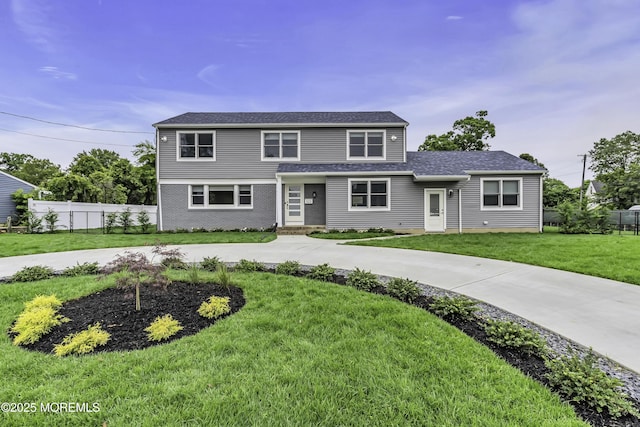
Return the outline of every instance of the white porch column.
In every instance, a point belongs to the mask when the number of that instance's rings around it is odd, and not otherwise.
[[[276,222],[279,228],[283,226],[282,195],[282,180],[280,176],[276,174],[276,218],[275,222]]]

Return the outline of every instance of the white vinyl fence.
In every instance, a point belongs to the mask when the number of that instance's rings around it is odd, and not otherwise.
[[[150,222],[154,227],[157,222],[157,206],[153,205],[134,205],[114,204],[66,202],[47,201],[28,199],[28,208],[37,218],[43,218],[50,210],[58,213],[58,220],[56,224],[56,229],[73,231],[104,228],[107,214],[114,212],[119,213],[125,211],[128,207],[132,213],[131,217],[133,225],[137,225],[137,216],[139,212],[146,211],[149,217]]]

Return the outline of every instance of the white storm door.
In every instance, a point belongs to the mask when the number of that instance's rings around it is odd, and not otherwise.
[[[444,205],[445,189],[440,189],[436,190],[430,189],[425,189],[424,200],[425,198],[425,231],[432,232],[445,232],[445,203]]]
[[[285,200],[284,205],[285,221],[285,225],[304,225],[304,201],[303,197],[304,191],[304,184],[285,184]]]

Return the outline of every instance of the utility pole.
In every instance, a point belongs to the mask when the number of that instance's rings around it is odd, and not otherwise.
[[[584,185],[585,178],[586,164],[587,154],[583,154],[585,155],[580,155],[583,159],[583,163],[582,176],[580,190],[580,208],[581,210],[583,206],[582,201],[583,201]]]

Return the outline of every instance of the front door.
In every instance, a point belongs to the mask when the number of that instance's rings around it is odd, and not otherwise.
[[[285,223],[284,225],[304,225],[304,184],[285,184],[285,199],[284,203]]]
[[[425,193],[424,197],[425,201],[425,231],[430,232],[445,232],[445,205],[444,201],[445,193],[445,189],[425,189]]]

